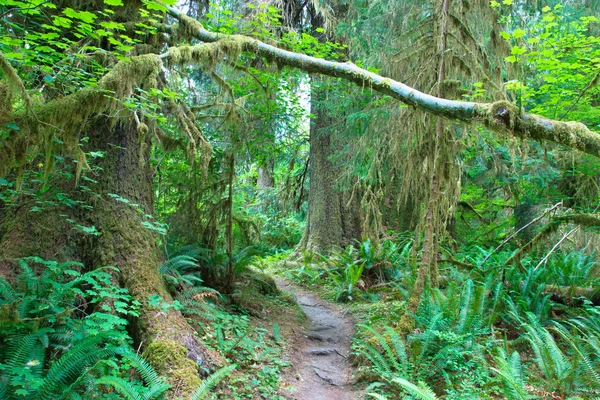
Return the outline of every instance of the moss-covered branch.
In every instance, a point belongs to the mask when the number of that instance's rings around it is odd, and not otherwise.
[[[435,115],[451,119],[482,122],[492,130],[523,138],[550,141],[596,156],[600,158],[600,134],[593,132],[581,123],[555,121],[534,114],[520,113],[518,109],[508,102],[486,103],[479,103],[448,100],[423,93],[400,82],[375,74],[350,63],[333,62],[286,50],[277,47],[246,36],[219,34],[208,31],[197,21],[171,7],[167,7],[168,12],[177,19],[186,34],[206,43],[226,42],[237,51],[245,51],[250,52],[283,66],[298,68],[310,73],[316,73],[341,78],[390,96],[406,104]],[[170,52],[162,56],[168,58]]]

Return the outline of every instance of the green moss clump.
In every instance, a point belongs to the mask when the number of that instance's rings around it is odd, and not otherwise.
[[[188,398],[202,382],[198,373],[198,367],[192,360],[187,357],[187,350],[181,345],[171,340],[163,339],[158,339],[150,344],[143,353],[143,357],[153,366],[160,375],[167,376],[168,383],[172,384],[170,398]]]

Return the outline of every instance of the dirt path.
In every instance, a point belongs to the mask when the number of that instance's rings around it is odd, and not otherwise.
[[[289,385],[296,389],[287,398],[291,400],[353,400],[359,398],[359,393],[352,390],[351,380],[351,368],[348,361],[350,351],[351,337],[354,332],[354,327],[351,317],[345,314],[341,308],[322,299],[316,295],[292,285],[282,279],[276,278],[276,282],[280,289],[290,292],[295,296],[298,304],[305,313],[309,321],[308,331],[297,334],[289,343],[290,347],[289,351],[293,365],[286,379]]]

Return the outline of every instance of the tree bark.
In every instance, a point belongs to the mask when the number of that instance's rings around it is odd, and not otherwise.
[[[302,251],[311,251],[324,254],[337,246],[344,246],[361,237],[360,204],[356,193],[353,197],[349,191],[342,191],[335,185],[342,172],[329,160],[335,149],[335,136],[329,132],[333,124],[333,120],[327,109],[322,106],[324,94],[323,89],[316,88],[314,80],[311,101],[311,114],[316,116],[310,126],[309,178],[308,212],[306,226],[302,239],[296,250],[296,254]]]
[[[265,189],[272,188],[275,186],[274,175],[274,164],[275,164],[273,159],[268,159],[263,165],[259,166],[258,171],[257,187],[264,190]]]

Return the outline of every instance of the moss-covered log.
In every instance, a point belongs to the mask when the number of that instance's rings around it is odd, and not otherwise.
[[[590,130],[581,123],[556,121],[533,114],[522,113],[514,106],[507,102],[487,103],[464,102],[444,99],[421,92],[400,82],[379,75],[358,67],[351,63],[339,63],[289,51],[246,36],[219,34],[208,31],[197,21],[171,7],[167,7],[168,12],[179,21],[186,33],[206,43],[227,43],[227,48],[254,53],[280,65],[298,68],[310,73],[316,73],[341,78],[390,96],[406,104],[435,115],[451,119],[482,122],[492,130],[519,137],[555,142],[600,158],[600,135]],[[174,55],[173,49],[161,57],[168,58]]]

